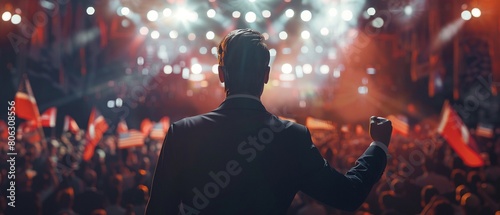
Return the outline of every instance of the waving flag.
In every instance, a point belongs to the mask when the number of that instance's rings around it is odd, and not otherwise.
[[[40,123],[40,115],[38,107],[28,79],[26,75],[24,75],[20,84],[18,91],[15,96],[16,114],[17,117],[29,121],[33,120],[35,122]]]
[[[122,149],[127,148],[140,146],[144,145],[144,135],[139,131],[132,129],[126,132],[120,133],[119,132],[118,147],[118,148]]]
[[[159,140],[163,140],[170,126],[170,121],[169,117],[164,117],[160,119],[160,122],[154,124],[152,130],[150,134],[150,137],[153,139]]]
[[[90,115],[89,119],[87,132],[85,136],[87,142],[84,149],[83,156],[83,160],[87,161],[91,159],[94,153],[95,148],[97,144],[100,140],[108,128],[109,127],[105,119],[104,118],[96,108],[93,108]]]
[[[52,107],[48,109],[41,115],[41,125],[44,127],[55,127],[57,113],[57,109],[56,107]]]
[[[474,150],[473,149],[475,143],[469,133],[468,129],[454,109],[449,105],[448,101],[446,101],[443,106],[441,121],[438,128],[438,133],[443,136],[451,147],[464,162],[464,164],[470,167],[479,167],[484,166],[484,162],[479,153]]]
[[[153,127],[153,124],[150,119],[146,118],[142,120],[140,127],[141,127],[141,132],[145,135],[143,136],[148,136],[150,134]]]
[[[408,118],[404,116],[399,115],[399,116],[390,115],[386,117],[386,118],[392,122],[393,129],[393,133],[395,134],[399,134],[406,137],[409,133],[409,127]]]
[[[478,123],[476,130],[476,135],[479,136],[487,138],[493,138],[494,136],[494,128],[493,124],[482,123]]]
[[[65,132],[69,131],[75,134],[80,130],[78,125],[74,119],[70,116],[66,115],[64,119],[64,124],[63,131]]]
[[[124,133],[128,132],[128,127],[125,120],[120,120],[120,121],[117,126],[117,133]]]
[[[17,131],[18,138],[30,143],[40,142],[43,138],[40,131],[39,127],[37,126],[35,121],[27,121],[20,123],[18,128]]]

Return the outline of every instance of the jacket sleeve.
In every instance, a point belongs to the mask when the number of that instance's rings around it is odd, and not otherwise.
[[[350,169],[346,174],[342,174],[330,166],[321,156],[318,150],[314,147],[308,130],[307,133],[305,143],[299,157],[304,177],[300,189],[308,195],[328,205],[342,210],[351,211],[355,211],[365,200],[371,190],[372,186],[380,179],[386,166],[387,160],[386,154],[380,147],[372,145],[368,147],[364,153],[357,159],[355,166]]]
[[[179,185],[178,177],[179,173],[178,168],[178,162],[176,162],[177,156],[175,156],[175,146],[176,144],[174,134],[174,127],[172,124],[163,143],[155,171],[149,199],[145,213],[146,215],[167,214],[177,214],[179,210],[180,198],[179,192],[177,188]]]

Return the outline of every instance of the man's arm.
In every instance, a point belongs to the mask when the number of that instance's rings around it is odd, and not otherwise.
[[[174,159],[176,159],[174,148],[173,125],[172,125],[169,130],[162,147],[155,171],[149,200],[147,205],[145,215],[162,214],[177,214],[179,210],[180,199],[179,194],[177,189],[179,185],[175,178],[177,177],[179,173],[176,168]]]
[[[390,140],[392,129],[390,121],[383,119],[372,119],[370,126],[370,133],[373,140],[377,142],[370,145],[363,154],[358,159],[355,166],[344,175],[332,168],[324,161],[320,164],[321,156],[315,147],[309,148],[307,152],[303,154],[304,168],[314,169],[308,173],[303,182],[301,188],[303,192],[320,201],[331,206],[342,210],[351,211],[355,211],[364,202],[372,187],[380,178],[384,171],[387,161],[386,148]],[[309,137],[309,144],[313,144]],[[310,136],[309,131],[306,132]]]

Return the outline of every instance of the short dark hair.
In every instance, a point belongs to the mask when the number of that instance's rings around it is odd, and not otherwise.
[[[270,56],[269,50],[264,42],[264,38],[262,34],[254,30],[248,29],[238,29],[232,31],[222,39],[218,47],[218,64],[223,68],[224,74],[226,91],[231,91],[236,93],[247,92],[255,95],[262,93],[263,85],[264,85],[263,80],[265,72],[269,66]]]

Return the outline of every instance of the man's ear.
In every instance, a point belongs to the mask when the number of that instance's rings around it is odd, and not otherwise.
[[[269,80],[270,68],[268,65],[265,70],[264,79],[264,83],[267,84]]]
[[[225,76],[223,66],[218,66],[218,76],[221,83],[224,83],[225,81],[224,74]]]

